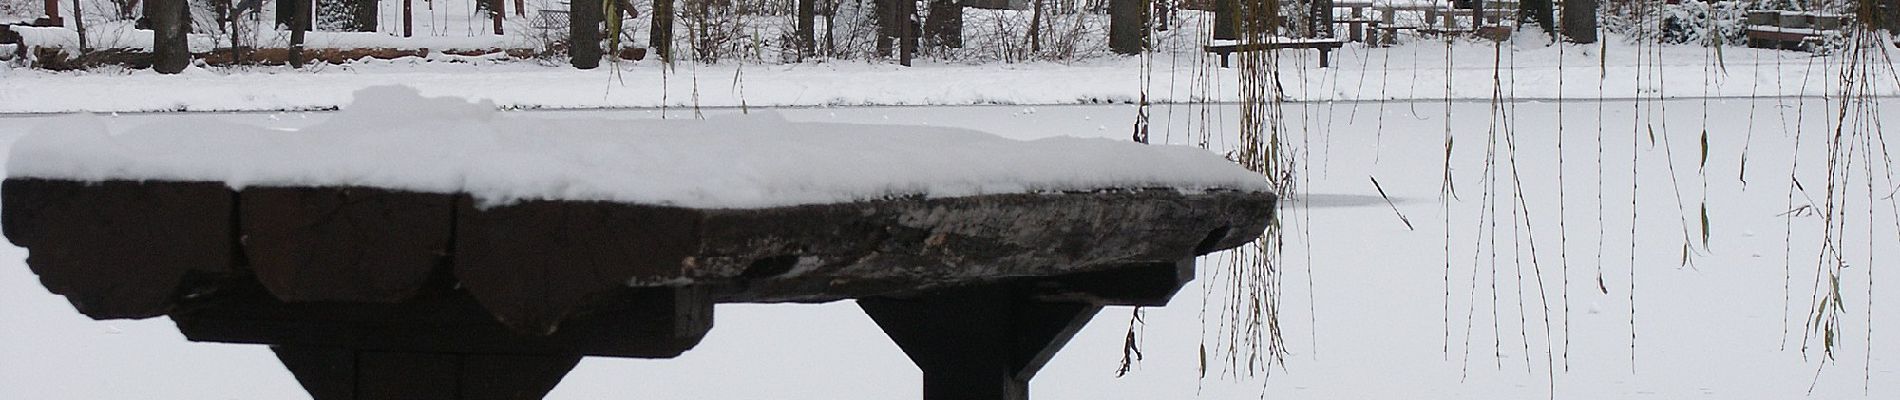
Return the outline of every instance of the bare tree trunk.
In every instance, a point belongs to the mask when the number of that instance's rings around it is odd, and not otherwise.
[[[358,32],[379,32],[380,13],[379,0],[353,0],[356,7],[355,17]]]
[[[1333,27],[1333,0],[1312,0],[1313,6],[1311,10],[1311,21],[1312,25],[1310,29],[1312,36],[1317,37],[1332,38],[1336,37]]]
[[[238,43],[239,35],[237,32],[237,25],[238,19],[233,10],[231,0],[212,0],[217,21],[228,36],[229,46],[230,65],[237,65],[241,59],[239,53],[240,51]]]
[[[1879,14],[1885,29],[1891,34],[1900,34],[1900,0],[1886,0],[1880,2],[1880,10]]]
[[[796,0],[796,12],[797,24],[794,34],[800,60],[813,56],[815,45],[815,0]]]
[[[78,11],[83,9],[80,6],[79,0],[73,0],[74,20],[79,43],[79,53],[84,54],[90,50],[89,46],[87,33],[84,22],[83,13]],[[48,2],[54,6],[48,9],[49,13],[57,14],[56,0]],[[54,20],[58,19],[58,15],[51,15]]]
[[[1040,53],[1041,31],[1041,20],[1043,12],[1043,8],[1042,0],[1029,0],[1032,5],[1032,13],[1027,34],[1031,54]]]
[[[1569,41],[1573,43],[1594,43],[1598,41],[1597,28],[1598,22],[1597,15],[1599,0],[1565,0],[1562,16],[1562,34]]]
[[[490,0],[490,14],[493,26],[493,35],[504,35],[503,22],[503,17],[505,13],[503,0]]]
[[[930,0],[929,14],[926,19],[924,29],[927,35],[936,46],[948,48],[962,48],[962,43],[963,7],[954,0]]]
[[[650,19],[649,45],[662,61],[666,63],[671,63],[673,59],[672,51],[675,15],[675,0],[654,0]]]
[[[189,25],[189,11],[186,0],[149,0],[147,7],[153,9],[151,23],[154,34],[154,59],[153,70],[163,74],[175,74],[180,72],[189,64],[190,56],[186,44],[186,35]]]
[[[1149,20],[1151,5],[1148,0],[1111,0],[1108,6],[1110,19],[1108,47],[1115,53],[1127,55],[1140,54],[1146,46],[1148,36]]]
[[[1237,27],[1240,21],[1237,0],[1214,0],[1214,16],[1213,39],[1224,40],[1234,40],[1238,39]]]
[[[306,31],[310,28],[312,19],[311,0],[291,0],[291,40],[288,57],[288,61],[293,68],[301,68],[305,62],[303,54]]]
[[[896,6],[897,0],[872,0],[877,22],[877,38],[875,42],[875,46],[878,58],[888,57],[892,54],[893,40],[897,33],[896,20]]]
[[[1484,0],[1468,0],[1467,4],[1469,9],[1472,14],[1472,23],[1471,28],[1473,32],[1476,32],[1478,28],[1484,26]],[[1455,20],[1455,17],[1449,16],[1446,18],[1451,18]]]
[[[916,10],[916,2],[909,0],[893,0],[896,5],[894,19],[897,25],[900,65],[911,66],[913,57],[918,46],[919,30],[918,24],[915,20]]]
[[[840,0],[826,0],[829,7],[828,12],[825,16],[826,26],[824,37],[825,51],[828,57],[836,57],[837,54],[834,37],[834,32],[835,20],[840,3]]]
[[[1553,0],[1521,0],[1519,4],[1519,21],[1528,21],[1543,29],[1547,33],[1552,33],[1556,32],[1553,18],[1554,9]]]
[[[602,54],[600,44],[601,38],[602,2],[586,0],[574,0],[569,3],[570,24],[569,29],[569,44],[570,64],[577,69],[592,69],[598,67]]]

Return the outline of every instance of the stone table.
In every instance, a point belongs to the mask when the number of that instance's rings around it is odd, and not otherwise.
[[[811,303],[853,299],[923,370],[925,399],[1025,399],[1030,379],[1095,312],[1108,305],[1163,305],[1193,276],[1194,257],[1255,241],[1271,218],[1276,198],[1269,192],[1132,189],[945,197],[898,197],[856,202],[747,209],[713,209],[592,201],[527,201],[485,207],[466,194],[413,192],[365,187],[250,187],[237,191],[220,182],[132,181],[91,182],[14,178],[0,187],[5,237],[30,251],[29,265],[45,286],[94,319],[171,317],[188,340],[269,345],[315,399],[541,399],[583,356],[669,358],[693,348],[713,325],[714,303]]]

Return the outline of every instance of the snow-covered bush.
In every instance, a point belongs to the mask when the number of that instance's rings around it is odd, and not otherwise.
[[[1744,43],[1746,37],[1744,21],[1748,10],[1759,6],[1760,1],[1724,1],[1706,2],[1686,1],[1678,4],[1651,4],[1611,7],[1604,13],[1602,23],[1606,30],[1623,34],[1626,38],[1647,43],[1678,44],[1691,44],[1703,46],[1731,45]]]

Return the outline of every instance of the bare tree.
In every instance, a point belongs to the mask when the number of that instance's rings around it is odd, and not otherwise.
[[[1597,42],[1598,17],[1597,13],[1599,5],[1598,0],[1565,0],[1562,15],[1562,36],[1569,41],[1575,43],[1593,43]]]

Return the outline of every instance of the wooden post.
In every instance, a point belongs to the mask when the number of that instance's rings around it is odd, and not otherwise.
[[[1110,16],[1109,37],[1108,44],[1111,50],[1117,54],[1130,55],[1140,54],[1145,48],[1148,35],[1149,12],[1152,8],[1147,0],[1111,0],[1108,6]]]
[[[592,69],[599,66],[602,51],[600,45],[601,38],[602,4],[597,1],[585,0],[573,0],[569,3],[570,29],[569,51],[571,65],[579,69]]]
[[[163,74],[175,74],[180,72],[189,64],[190,56],[187,46],[186,35],[190,19],[185,0],[148,0],[147,6],[153,8],[151,22],[154,34],[154,59],[153,70]]]
[[[957,289],[913,299],[864,298],[857,301],[859,305],[923,372],[923,400],[974,399],[1027,400],[1029,380],[1103,307],[1084,303],[1043,303],[1034,301],[1008,288],[999,286]]]

